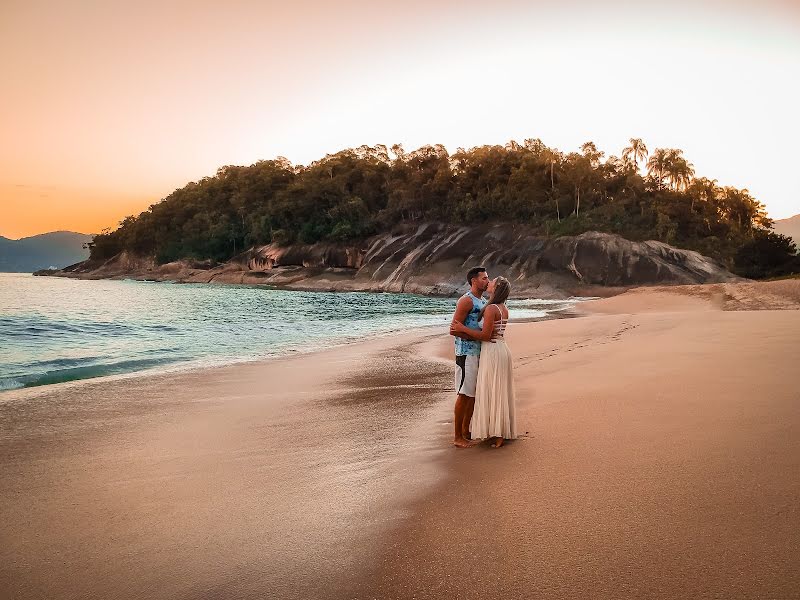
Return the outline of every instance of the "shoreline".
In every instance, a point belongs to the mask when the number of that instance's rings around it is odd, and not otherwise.
[[[235,358],[204,362],[200,359],[181,363],[175,363],[136,371],[78,379],[53,383],[5,389],[0,390],[0,402],[28,399],[51,392],[56,392],[91,383],[100,383],[122,381],[141,378],[162,378],[176,375],[193,374],[243,365],[254,365],[291,360],[297,357],[316,354],[397,336],[432,335],[432,331],[443,326],[433,324],[416,326],[410,329],[375,333],[356,339],[348,339],[326,344],[324,348],[310,346],[301,348],[294,348],[285,354],[247,358]],[[511,323],[527,323],[580,317],[584,315],[580,312],[563,310],[550,313],[543,317],[534,317],[512,320]]]
[[[458,298],[463,292],[463,285],[443,284],[433,284],[427,285],[411,282],[397,289],[388,289],[373,281],[336,278],[337,272],[327,273],[333,277],[329,279],[312,274],[307,278],[282,280],[276,275],[275,280],[265,281],[257,272],[241,271],[224,272],[222,277],[216,276],[204,281],[197,272],[173,274],[169,273],[155,276],[151,273],[134,272],[99,275],[93,272],[83,273],[72,273],[59,270],[52,272],[38,271],[30,274],[36,277],[52,277],[85,281],[135,281],[161,283],[264,287],[270,289],[304,292],[350,293],[354,292],[384,294],[406,294],[437,298]],[[539,284],[521,287],[521,291],[511,293],[510,299],[529,299],[535,293],[542,294],[537,298],[551,300],[567,300],[573,297],[611,297],[641,286],[636,285],[610,286],[584,283],[557,278],[552,282],[543,282]]]
[[[437,327],[447,327],[443,320],[442,324],[414,325],[409,329],[392,329],[353,336],[344,336],[329,340],[324,340],[308,344],[301,343],[284,349],[281,353],[252,356],[220,356],[199,357],[177,362],[169,362],[139,370],[93,376],[56,382],[0,389],[0,402],[11,399],[9,395],[29,390],[46,390],[56,386],[67,386],[88,381],[107,380],[111,381],[128,379],[132,377],[143,377],[169,375],[184,372],[196,372],[239,364],[257,363],[263,361],[281,360],[305,354],[323,351],[330,348],[336,348],[387,336],[403,335],[408,332],[432,330]],[[564,300],[563,303],[573,302],[571,306],[550,311],[543,307],[544,316],[519,317],[513,322],[532,322],[553,319],[570,318],[581,314],[575,311],[575,304],[589,300],[590,298],[575,298]],[[561,304],[561,301],[526,297],[526,301]],[[371,292],[383,294],[401,294],[396,292]],[[238,284],[219,284],[223,285],[240,285]]]
[[[299,357],[318,354],[400,335],[407,336],[430,334],[432,329],[441,326],[433,324],[416,326],[408,330],[383,332],[366,335],[358,339],[347,339],[325,344],[323,348],[311,346],[290,349],[286,353],[260,357],[223,359],[202,363],[201,359],[180,363],[172,363],[167,365],[123,373],[78,379],[54,383],[0,390],[0,405],[5,401],[25,400],[51,392],[55,393],[93,383],[99,384],[136,379],[157,379],[212,372],[223,369],[249,365],[260,365],[265,366],[276,362],[289,361]]]

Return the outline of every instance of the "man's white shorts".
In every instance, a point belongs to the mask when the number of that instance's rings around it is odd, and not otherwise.
[[[456,355],[455,380],[455,387],[457,394],[475,398],[479,363],[479,355]]]

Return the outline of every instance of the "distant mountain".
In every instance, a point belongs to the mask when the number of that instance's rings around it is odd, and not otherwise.
[[[774,232],[791,237],[792,237],[796,244],[800,245],[800,214],[788,218],[774,221]]]
[[[86,242],[92,241],[91,235],[65,231],[57,231],[24,238],[17,240],[13,240],[0,236],[0,272],[31,272],[52,267],[61,268],[87,259],[90,252],[82,247]]]

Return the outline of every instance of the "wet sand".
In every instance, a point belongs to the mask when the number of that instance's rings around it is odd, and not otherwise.
[[[442,477],[439,459],[450,449],[437,442],[449,428],[447,408],[452,373],[439,362],[419,357],[409,346],[431,334],[430,330],[285,359],[172,375],[86,382],[0,394],[0,595],[4,598],[311,598],[343,593],[375,555],[375,540],[406,517],[406,505]]]
[[[520,424],[526,435],[498,451],[482,445],[466,450],[451,449],[451,341],[440,332],[417,332],[317,354],[187,374],[62,386],[55,390],[0,395],[0,588],[14,598],[669,598],[800,598],[800,395],[796,376],[800,353],[800,281],[637,290],[582,305],[583,318],[512,324],[507,335],[515,358]]]

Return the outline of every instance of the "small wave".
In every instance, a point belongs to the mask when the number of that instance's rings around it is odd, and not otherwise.
[[[182,356],[178,356],[168,359],[149,359],[127,360],[110,363],[71,367],[8,377],[0,377],[0,390],[8,390],[46,385],[133,372],[176,363],[186,359]]]
[[[553,310],[548,311],[525,309],[519,309],[509,312],[511,320],[522,319],[538,319],[547,316],[551,312],[556,312]]]
[[[102,361],[104,357],[98,356],[83,356],[79,358],[67,358],[67,357],[52,359],[38,363],[40,370],[47,372],[53,369],[75,368],[85,366],[89,366],[93,363]]]
[[[50,318],[24,316],[20,318],[0,318],[0,337],[17,338],[34,340],[42,338],[57,338],[109,336],[119,337],[128,336],[147,336],[154,334],[180,332],[179,328],[171,324],[159,323],[125,323],[110,321],[75,320],[67,321],[60,321]]]
[[[25,387],[24,382],[18,379],[14,378],[6,377],[8,378],[0,378],[0,391],[4,391],[22,388]]]

